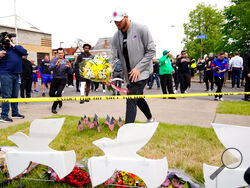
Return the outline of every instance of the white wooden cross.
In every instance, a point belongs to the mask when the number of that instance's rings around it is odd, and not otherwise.
[[[65,118],[61,118],[59,119],[38,119],[33,121],[30,126],[30,132],[29,136],[28,136],[21,132],[18,132],[13,135],[8,137],[8,139],[15,143],[19,148],[15,151],[7,152],[6,157],[7,165],[9,173],[11,178],[13,178],[20,174],[29,166],[30,162],[33,162],[45,165],[51,167],[58,175],[60,179],[64,177],[70,173],[73,169],[75,165],[76,160],[75,151],[57,151],[52,149],[48,146],[51,141],[58,135],[64,122]]]
[[[92,183],[92,186],[96,186],[103,183],[112,176],[115,170],[120,170],[135,174],[141,178],[146,184],[148,188],[155,188],[161,185],[165,179],[167,174],[168,166],[167,160],[166,158],[155,160],[149,159],[139,156],[136,152],[142,148],[151,138],[158,127],[158,123],[148,123],[146,124],[133,123],[124,125],[118,130],[117,137],[114,139],[104,138],[94,141],[93,144],[99,147],[106,155],[99,157],[91,157],[88,162],[88,165]]]

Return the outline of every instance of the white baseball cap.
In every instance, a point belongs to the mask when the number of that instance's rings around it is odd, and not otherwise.
[[[118,21],[118,22],[122,20],[126,15],[127,17],[127,12],[123,11],[119,9],[118,9],[114,11],[113,10],[112,16],[112,20],[110,22],[114,21]]]

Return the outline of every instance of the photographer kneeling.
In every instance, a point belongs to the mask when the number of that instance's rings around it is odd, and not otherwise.
[[[15,37],[15,34],[10,34],[6,32],[4,32],[0,34],[0,80],[1,84],[2,98],[18,98],[18,96],[21,80],[20,75],[22,72],[22,56],[26,54],[27,54],[27,50],[25,50],[22,46],[16,45],[13,43],[12,38]],[[12,119],[8,117],[9,111],[9,103],[3,103],[2,105],[2,109],[0,121],[3,122],[10,122],[14,121]],[[12,118],[24,118],[24,116],[19,113],[18,108],[18,103],[11,103],[12,114]]]

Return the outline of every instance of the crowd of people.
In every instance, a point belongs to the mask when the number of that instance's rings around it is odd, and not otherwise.
[[[188,90],[191,86],[191,79],[198,73],[200,83],[204,83],[205,87],[205,91],[213,91],[216,85],[216,92],[221,93],[226,80],[231,78],[233,87],[241,88],[240,80],[245,79],[245,91],[250,91],[250,48],[243,58],[239,56],[239,52],[235,52],[233,57],[228,57],[227,53],[221,52],[216,55],[211,53],[203,59],[199,59],[196,61],[194,57],[189,57],[186,51],[182,50],[180,54],[173,58],[169,51],[164,50],[162,56],[159,60],[154,59],[156,50],[154,42],[148,29],[144,26],[130,21],[126,12],[119,11],[114,13],[112,21],[114,22],[118,30],[113,37],[112,44],[112,52],[111,63],[114,71],[112,77],[116,78],[115,85],[122,88],[122,79],[126,82],[129,95],[142,95],[146,84],[149,90],[154,88],[154,80],[156,80],[157,91],[161,89],[163,94],[176,94],[180,88],[180,93],[188,93]],[[97,91],[100,83],[83,78],[80,72],[81,63],[95,57],[90,53],[91,45],[87,44],[83,44],[83,52],[76,58],[75,62],[66,59],[64,49],[60,48],[57,49],[57,56],[51,60],[47,54],[38,66],[32,60],[28,61],[28,53],[22,46],[14,44],[12,38],[5,36],[7,42],[0,45],[0,75],[2,98],[18,98],[20,86],[20,96],[23,98],[29,98],[33,92],[39,92],[37,88],[38,76],[38,72],[41,76],[41,96],[46,97],[46,88],[50,97],[61,97],[65,87],[74,87],[74,75],[76,80],[75,84],[76,92],[80,92],[80,96],[88,96],[91,90]],[[126,108],[126,117],[125,122],[130,123],[135,121],[137,105],[145,115],[148,122],[154,121],[149,107],[147,103],[144,99],[127,99]],[[8,116],[10,109],[10,103],[3,103],[0,121],[5,122],[10,122],[14,121]],[[24,118],[24,115],[20,114],[18,110],[18,103],[11,103],[12,114],[12,118]],[[62,102],[56,100],[51,107],[51,112],[57,114],[57,107],[62,108]],[[222,95],[217,94],[214,99],[223,101]],[[120,95],[120,91],[113,91],[113,95]],[[249,95],[245,95],[244,100],[249,101]],[[106,91],[105,84],[102,84],[104,94]],[[83,100],[79,103],[90,102],[87,100]],[[132,33],[140,33],[140,35],[135,35]],[[169,99],[175,99],[175,97],[169,97]]]

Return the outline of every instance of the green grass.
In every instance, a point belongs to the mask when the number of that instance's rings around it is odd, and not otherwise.
[[[228,114],[242,115],[246,115],[250,116],[250,102],[242,101],[222,101],[224,102],[220,102],[217,109],[217,113]]]
[[[192,126],[185,126],[171,125],[160,123],[159,127],[152,138],[146,146],[139,151],[139,154],[148,158],[152,157],[156,159],[167,157],[169,168],[180,169],[184,170],[188,174],[196,179],[200,182],[204,182],[202,168],[203,163],[206,163],[210,165],[221,165],[220,160],[220,156],[224,149],[224,148],[216,136],[212,128],[204,128]],[[101,131],[99,134],[96,129],[87,129],[82,132],[77,131],[77,125],[80,117],[66,116],[66,119],[60,132],[50,145],[50,147],[56,150],[75,150],[77,159],[80,160],[85,157],[98,156],[103,155],[103,152],[91,143],[94,141],[103,137],[116,138],[118,127],[117,125],[112,133],[104,124],[104,119],[100,119]],[[14,145],[11,141],[7,140],[8,136],[13,134],[18,131],[28,134],[29,128],[29,123],[25,123],[4,129],[0,129],[0,145],[14,146]],[[25,181],[21,182],[29,187],[35,183],[36,183],[36,187],[49,187],[48,183]],[[40,166],[25,177],[39,178],[39,176],[42,172],[42,166]],[[11,187],[19,185],[19,180],[15,180],[14,183]],[[0,172],[0,181],[4,179],[3,175]],[[62,184],[55,184],[55,187],[62,187]],[[56,117],[64,117],[62,116],[53,116]],[[65,184],[63,187],[67,187]]]

